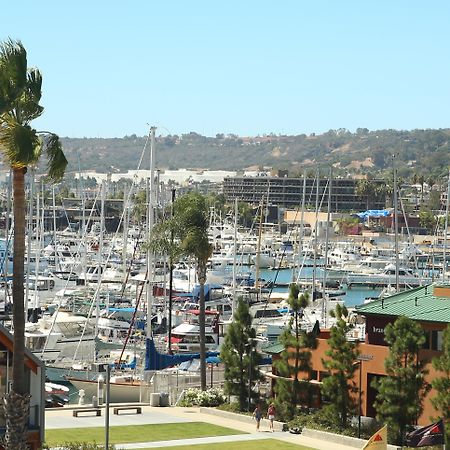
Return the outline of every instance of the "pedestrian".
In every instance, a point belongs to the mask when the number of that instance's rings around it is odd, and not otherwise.
[[[275,407],[273,403],[272,402],[269,406],[267,413],[268,417],[270,424],[269,422],[270,431],[273,432],[274,432],[273,424],[275,417]]]
[[[259,431],[260,426],[260,422],[262,417],[261,409],[259,404],[258,403],[253,413],[253,417],[255,418],[256,424],[256,431]]]

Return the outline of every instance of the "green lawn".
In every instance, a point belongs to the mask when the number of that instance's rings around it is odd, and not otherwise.
[[[154,424],[131,426],[112,426],[110,429],[110,443],[113,444],[143,442],[147,442],[217,436],[241,434],[246,434],[240,431],[215,425],[199,422],[190,422],[186,423],[176,423]],[[54,446],[67,442],[95,442],[100,443],[104,442],[105,436],[105,431],[104,427],[87,427],[85,428],[50,429],[45,431],[45,441],[47,445]]]
[[[240,450],[314,450],[311,448],[274,439],[266,439],[262,440],[243,441],[225,443],[179,446],[164,447],[164,450],[236,450],[237,448]],[[134,449],[137,450],[146,450],[144,449]],[[120,450],[119,446],[118,450]]]

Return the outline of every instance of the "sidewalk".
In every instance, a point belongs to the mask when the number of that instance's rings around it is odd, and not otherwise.
[[[193,445],[198,444],[266,439],[271,438],[309,447],[320,450],[342,450],[354,448],[300,435],[296,435],[280,431],[279,424],[275,429],[275,433],[269,433],[268,420],[261,420],[261,432],[256,432],[255,422],[250,420],[249,422],[244,421],[241,416],[232,414],[225,417],[208,414],[205,409],[178,407],[158,407],[142,406],[142,414],[127,414],[115,415],[110,412],[110,426],[117,426],[151,424],[199,422],[209,423],[245,432],[249,434],[211,437],[165,441],[121,444],[116,447],[123,449],[152,448],[183,445]],[[46,429],[96,427],[104,427],[105,423],[104,410],[101,417],[83,416],[77,418],[72,416],[72,408],[59,408],[54,410],[46,409]]]

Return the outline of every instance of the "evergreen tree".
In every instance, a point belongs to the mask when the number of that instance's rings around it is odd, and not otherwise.
[[[437,395],[431,400],[435,408],[440,410],[445,423],[450,425],[450,326],[447,326],[443,336],[443,353],[439,357],[435,357],[432,362],[434,369],[440,372],[442,376],[435,378],[432,382],[433,388],[437,391]],[[450,445],[450,426],[446,425],[446,442],[447,446]]]
[[[330,417],[339,427],[344,428],[348,426],[350,417],[356,410],[356,405],[352,394],[359,390],[353,381],[354,374],[357,369],[356,364],[359,352],[356,343],[348,341],[347,334],[352,327],[348,322],[348,312],[345,306],[337,305],[335,310],[330,314],[337,319],[336,324],[331,328],[330,337],[328,340],[329,349],[324,354],[330,359],[322,359],[323,366],[331,373],[323,381],[322,394],[329,399],[330,403],[325,407],[326,411],[330,413]]]
[[[420,324],[406,317],[400,317],[392,324],[388,324],[385,329],[385,340],[390,348],[390,352],[385,361],[386,376],[374,382],[373,387],[378,389],[375,405],[377,412],[377,419],[388,424],[390,430],[394,437],[397,444],[401,445],[407,426],[415,424],[423,409],[423,401],[426,391],[426,387],[424,379],[425,371],[422,364],[418,358],[418,353],[425,341],[425,336]]]
[[[275,389],[277,410],[281,417],[288,419],[292,418],[295,414],[298,405],[303,402],[309,404],[309,384],[303,381],[310,379],[311,367],[311,353],[309,349],[313,347],[315,342],[315,337],[300,328],[300,322],[304,308],[308,307],[309,301],[308,293],[300,294],[298,286],[294,283],[290,285],[289,301],[289,306],[292,311],[292,317],[289,326],[279,338],[284,347],[281,358],[274,363],[277,373],[281,378],[277,379]]]
[[[224,387],[226,394],[238,396],[239,402],[239,407],[241,411],[246,410],[252,399],[256,399],[258,394],[254,392],[253,386],[263,378],[259,371],[258,366],[261,359],[260,355],[256,350],[256,337],[255,330],[252,326],[252,316],[250,315],[248,305],[240,298],[232,322],[229,326],[221,350],[220,357],[223,361],[225,366],[225,371],[224,376],[225,380]],[[251,397],[249,400],[249,393]]]

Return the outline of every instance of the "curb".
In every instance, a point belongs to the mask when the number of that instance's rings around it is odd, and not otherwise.
[[[255,424],[255,420],[252,416],[220,410],[213,408],[204,407],[200,407],[200,413],[204,413],[229,419],[250,424]],[[283,431],[285,424],[279,421],[274,421],[274,431]],[[261,425],[268,428],[270,423],[268,419],[261,419]]]

